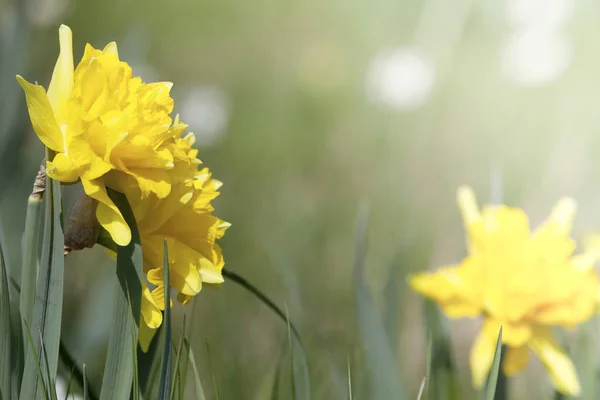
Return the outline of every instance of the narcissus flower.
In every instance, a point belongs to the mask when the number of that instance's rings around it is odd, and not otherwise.
[[[60,52],[47,93],[42,86],[30,83],[17,75],[17,80],[25,91],[29,112],[33,127],[41,141],[56,154],[47,164],[47,174],[54,179],[67,183],[81,180],[85,193],[99,202],[96,211],[98,221],[110,234],[116,244],[125,245],[130,242],[131,232],[120,212],[107,194],[105,180],[106,174],[115,174],[116,178],[138,188],[141,198],[146,198],[151,194],[162,200],[170,193],[173,179],[169,173],[174,167],[174,156],[171,150],[172,143],[177,140],[185,128],[177,119],[174,124],[170,115],[173,109],[173,100],[169,94],[172,84],[168,82],[143,83],[141,79],[133,76],[130,66],[119,59],[116,43],[109,43],[102,51],[86,45],[83,57],[75,69],[73,64],[72,35],[69,27],[62,25],[59,30]]]
[[[502,367],[505,374],[513,375],[526,366],[531,352],[537,356],[546,368],[557,390],[570,396],[580,393],[580,386],[574,366],[569,357],[560,348],[552,337],[551,326],[572,327],[589,319],[596,310],[600,280],[592,266],[600,256],[598,246],[574,256],[575,243],[569,236],[576,203],[568,197],[560,200],[545,223],[534,231],[530,231],[528,219],[522,210],[503,206],[487,206],[480,212],[471,188],[461,188],[458,192],[458,201],[468,235],[469,255],[459,264],[444,267],[433,273],[419,273],[409,280],[413,289],[438,303],[444,312],[451,317],[484,316],[483,328],[472,347],[470,361],[474,387],[481,388],[490,370],[500,325],[503,329],[502,342],[508,347]]]
[[[169,260],[170,286],[177,291],[179,301],[184,304],[201,291],[202,284],[219,284],[223,282],[222,270],[224,263],[221,249],[216,242],[224,233],[230,224],[212,215],[213,207],[210,203],[217,195],[221,183],[213,179],[207,168],[197,172],[193,179],[173,187],[171,193],[163,200],[153,194],[143,200],[136,191],[123,188],[134,213],[141,239],[144,264],[143,269],[152,288],[145,287],[142,305],[142,320],[140,326],[140,342],[142,349],[146,350],[156,330],[163,320],[160,311],[164,309],[164,295],[163,240],[167,240]]]

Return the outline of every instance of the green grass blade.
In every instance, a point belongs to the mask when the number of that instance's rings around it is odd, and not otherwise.
[[[131,362],[133,350],[131,336],[130,305],[120,287],[115,288],[116,304],[116,309],[113,313],[114,317],[110,335],[100,395],[100,400],[127,399],[130,397],[133,375],[133,366]]]
[[[291,320],[287,318],[286,313],[282,310],[269,298],[251,283],[243,277],[232,271],[225,269],[223,269],[222,273],[224,277],[236,283],[248,291],[252,294],[270,309],[288,325],[294,337],[297,341],[299,345],[297,349],[301,357],[299,361],[302,370],[303,384],[302,388],[307,397],[310,392],[310,381],[306,354],[304,346],[299,332]]]
[[[139,384],[144,399],[151,399],[157,397],[158,389],[158,374],[159,376],[162,360],[162,351],[164,340],[164,327],[162,324],[156,332],[155,337],[150,344],[148,351],[145,354],[138,345]]]
[[[496,395],[497,385],[499,378],[502,354],[502,328],[500,328],[496,347],[492,365],[486,386],[484,400],[496,400]]]
[[[175,381],[177,385],[173,384],[170,395],[170,400],[175,399],[175,389],[177,386],[177,390],[179,397],[177,398],[183,399],[183,391],[182,393],[183,388],[182,384],[180,363],[183,346],[183,344],[185,337],[185,317],[184,319],[183,328],[180,336],[180,340],[177,348],[175,366],[176,372],[175,377]]]
[[[84,400],[90,400],[89,392],[88,388],[88,384],[86,374],[86,366],[87,365],[83,364],[83,368],[82,372],[83,378],[83,394]]]
[[[40,247],[42,235],[44,230],[42,217],[43,203],[43,197],[39,194],[31,194],[28,200],[25,227],[23,239],[23,250],[21,274],[20,309],[21,314],[27,323],[31,325],[33,316],[33,310],[35,302],[37,278],[39,267]]]
[[[131,230],[133,240],[126,246],[117,246],[117,276],[119,283],[119,287],[116,291],[116,308],[110,336],[100,396],[100,400],[124,399],[128,398],[132,392],[132,385],[135,373],[132,361],[136,350],[138,338],[138,328],[141,312],[142,286],[141,282],[143,261],[139,234],[133,213],[126,197],[122,194],[112,190],[108,190],[108,194],[120,211]]]
[[[424,377],[422,380],[417,396],[417,400],[421,400],[426,386],[427,378],[428,377]]]
[[[63,295],[64,257],[64,237],[62,223],[61,183],[46,177],[44,228],[42,244],[42,251],[37,279],[33,317],[30,326],[35,326],[41,333],[42,340],[46,350],[49,374],[46,378],[47,382],[53,382],[56,377],[59,353]],[[42,385],[35,370],[40,365],[40,358],[34,358],[32,352],[28,351],[25,358],[25,365],[20,397],[26,399],[39,399]],[[35,353],[38,357],[42,357],[41,343],[35,343]],[[53,155],[47,149],[47,160]],[[28,295],[23,287],[20,293]]]
[[[100,400],[123,399],[128,399],[131,392],[131,386],[133,379],[133,366],[131,362],[133,355],[133,347],[131,341],[131,320],[130,305],[120,287],[115,288],[115,296],[117,297],[111,331],[108,343],[108,347],[106,359],[104,366],[104,375],[102,378],[102,387],[100,390]]]
[[[347,369],[348,389],[348,400],[353,400],[352,381],[351,366],[349,356],[347,359]]]
[[[37,380],[40,384],[38,394],[45,400],[49,400],[49,396],[48,394],[47,387],[44,383],[44,379],[40,365],[38,356],[31,334],[29,327],[26,321],[23,321],[23,323],[29,346],[29,350],[33,356],[33,360],[37,361],[33,364],[36,369],[37,376]],[[24,397],[20,397],[20,399],[25,399]]]
[[[89,384],[85,379],[85,375],[83,369],[79,369],[78,364],[75,360],[71,355],[65,344],[61,340],[59,351],[59,355],[61,363],[68,369],[73,370],[74,379],[79,383],[82,388],[85,386],[90,400],[97,400],[98,398],[93,388],[89,388]]]
[[[131,336],[132,358],[133,369],[132,396],[132,400],[140,400],[139,379],[138,371],[138,367],[137,350],[136,352],[138,338],[136,334],[137,330],[135,325],[133,316],[130,308],[130,318],[129,320],[131,328],[130,331]],[[128,298],[129,303],[131,304],[131,299]]]
[[[454,366],[451,344],[446,319],[441,313],[436,304],[429,300],[425,300],[423,309],[426,332],[429,331],[426,382],[427,392],[427,398],[439,400],[458,400],[463,398],[458,379],[458,375]]]
[[[191,321],[187,325],[188,329],[184,339],[184,346],[186,342],[189,348],[191,347],[193,338],[195,337],[195,323],[197,304],[197,296],[192,299],[191,311],[189,320]],[[187,382],[188,372],[188,368],[190,360],[189,357],[184,357],[183,364],[181,371],[181,383],[185,388]],[[186,354],[189,354],[189,351],[186,351]]]
[[[12,329],[11,302],[9,294],[8,276],[4,253],[0,242],[0,397],[4,399],[10,400],[13,392],[12,385]]]
[[[211,373],[213,385],[214,395],[216,400],[219,400],[218,387],[217,388],[216,376],[214,372],[214,370],[211,357],[210,348],[208,342],[209,341],[205,341],[205,344],[209,366]]]
[[[285,312],[278,307],[274,302],[251,283],[240,275],[225,268],[222,271],[222,275],[239,285],[251,293],[271,310],[287,324],[288,320],[287,320]],[[290,327],[294,336],[301,346],[303,347],[301,336],[295,325],[290,320]]]
[[[188,342],[184,338],[185,346],[188,350],[188,358],[193,370],[194,381],[196,392],[196,396],[197,400],[206,400],[204,390],[199,376],[199,372],[197,368],[193,351],[189,342]]]
[[[46,370],[46,378],[51,376],[49,363],[48,359],[48,355],[46,351],[41,333],[40,331],[40,339],[42,355],[42,359]],[[46,382],[51,400],[57,400],[57,394],[55,388],[56,379],[48,378],[47,382]]]
[[[285,306],[286,315],[287,331],[287,335],[290,357],[290,363],[291,385],[292,394],[294,400],[297,400],[298,394],[296,382],[296,378],[294,356],[294,349],[291,332],[290,325],[289,312],[286,303]]]
[[[163,323],[165,326],[165,340],[163,350],[163,356],[159,386],[158,399],[164,400],[168,400],[170,395],[172,380],[172,334],[171,321],[170,298],[169,261],[168,254],[167,242],[165,238],[164,243],[163,263],[164,273],[164,314]]]
[[[67,389],[66,391],[64,400],[69,400],[68,398],[71,391],[73,381],[75,373],[75,369],[72,369],[70,375],[69,374],[69,379],[67,383]]]
[[[368,215],[367,209],[363,209],[358,215],[357,222],[354,271],[355,279],[355,291],[357,306],[359,325],[368,368],[370,372],[371,393],[369,398],[375,400],[399,399],[406,398],[405,391],[401,382],[398,367],[393,353],[390,348],[389,341],[384,325],[379,314],[372,303],[364,281],[364,268],[366,252],[366,230]]]

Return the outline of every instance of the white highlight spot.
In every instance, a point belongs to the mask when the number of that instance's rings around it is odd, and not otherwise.
[[[564,73],[571,62],[572,56],[572,46],[565,34],[560,31],[555,31],[535,28],[517,32],[509,37],[501,48],[501,61],[504,74],[509,78],[520,84],[533,86],[549,83],[557,79]]]
[[[421,107],[427,100],[434,86],[435,74],[433,65],[422,56],[417,49],[410,47],[401,47],[393,49],[388,48],[381,51],[374,57],[369,68],[366,81],[367,93],[369,100],[391,108],[402,110],[412,110]]]
[[[220,89],[209,86],[198,86],[190,89],[183,97],[180,110],[181,120],[190,125],[190,130],[196,134],[197,143],[201,146],[209,146],[215,143],[222,135],[227,127],[229,116],[228,104],[226,96]]]

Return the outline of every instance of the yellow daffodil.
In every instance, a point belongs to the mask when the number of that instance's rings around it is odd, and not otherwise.
[[[141,239],[144,269],[148,281],[154,288],[145,287],[142,302],[142,324],[140,324],[140,343],[143,349],[147,349],[156,329],[160,326],[162,319],[160,311],[164,309],[164,295],[163,240],[167,240],[169,258],[170,286],[178,292],[178,300],[185,304],[201,290],[203,284],[218,284],[224,282],[221,272],[224,264],[221,248],[216,244],[230,224],[212,215],[213,208],[210,201],[216,197],[221,183],[213,179],[207,168],[197,172],[192,180],[173,187],[171,193],[164,199],[159,199],[155,194],[142,199],[136,190],[122,189],[127,196],[134,213]]]
[[[410,284],[413,289],[438,303],[444,312],[451,317],[484,316],[483,328],[472,347],[470,361],[474,387],[481,388],[490,370],[499,328],[503,327],[502,343],[508,346],[502,368],[509,377],[527,366],[530,352],[536,355],[546,368],[557,390],[567,395],[576,395],[581,391],[574,365],[553,339],[551,331],[552,326],[572,327],[589,319],[596,309],[600,282],[593,266],[600,255],[597,247],[574,256],[575,243],[569,236],[576,203],[568,198],[560,200],[545,223],[531,233],[527,216],[522,210],[503,206],[487,206],[480,212],[471,188],[459,188],[458,201],[468,235],[469,255],[459,264],[440,268],[436,273],[420,273],[410,279]]]
[[[83,57],[74,69],[71,29],[63,24],[59,30],[60,53],[47,92],[39,84],[31,84],[18,75],[18,81],[24,90],[33,127],[41,141],[57,154],[47,162],[47,174],[54,179],[67,183],[81,180],[85,193],[99,202],[96,211],[98,221],[110,234],[116,244],[125,245],[130,242],[131,232],[119,210],[107,195],[105,179],[107,174],[113,174],[131,186],[138,186],[140,195],[143,199],[151,194],[160,199],[165,198],[171,191],[172,177],[168,172],[174,168],[174,156],[171,150],[172,144],[181,134],[186,127],[177,120],[173,123],[171,116],[173,101],[169,94],[172,84],[168,82],[144,84],[141,79],[133,76],[130,66],[119,59],[116,43],[109,43],[102,51],[86,45]]]

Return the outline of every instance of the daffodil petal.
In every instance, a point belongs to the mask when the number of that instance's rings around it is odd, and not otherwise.
[[[103,50],[103,53],[106,54],[112,54],[118,57],[118,50],[116,42],[109,42],[111,43],[107,44]]]
[[[409,283],[412,289],[421,294],[439,303],[445,313],[452,317],[476,316],[481,314],[481,306],[470,299],[469,294],[472,288],[463,278],[460,267],[454,266],[440,268],[436,273],[420,273],[413,276],[409,279]]]
[[[154,336],[155,336],[157,329],[155,329],[148,327],[143,318],[140,322],[138,339],[139,341],[140,347],[145,354],[148,350]]]
[[[157,306],[151,293],[145,281],[146,280],[142,280],[143,285],[142,292],[142,297],[141,312],[145,323],[149,328],[156,329],[161,325],[162,321],[162,314],[159,307]]]
[[[48,98],[50,103],[57,114],[63,114],[62,108],[70,95],[73,85],[74,65],[73,61],[72,40],[72,33],[69,27],[65,25],[61,25],[59,29],[59,37],[60,51],[58,59],[54,69],[51,81],[48,88]]]
[[[97,207],[96,214],[99,222],[108,232],[115,243],[120,246],[126,246],[131,240],[131,231],[119,210],[107,194],[104,184],[97,180],[89,181],[82,178],[82,183],[85,193],[99,202]]]
[[[563,352],[549,335],[535,335],[529,342],[529,346],[540,360],[547,370],[551,378],[556,389],[560,392],[567,395],[576,396],[580,394],[581,388],[574,365],[568,356]]]
[[[51,105],[43,87],[39,85],[30,83],[25,80],[21,76],[17,75],[17,80],[25,92],[27,105],[32,126],[39,138],[45,146],[57,152],[65,152],[64,146],[63,136],[57,122]]]
[[[47,162],[47,174],[53,179],[63,182],[76,182],[79,178],[79,171],[77,165],[64,153],[57,153],[53,160]]]
[[[476,247],[474,243],[475,241],[476,243],[483,232],[483,217],[478,206],[474,192],[470,186],[461,186],[457,191],[457,202],[462,216],[465,229],[467,233],[466,243],[469,254],[474,254]]]
[[[497,339],[497,337],[492,337],[484,327],[478,335],[474,343],[471,348],[470,355],[470,367],[471,369],[473,386],[477,389],[481,389],[486,381],[493,361]]]
[[[504,355],[504,359],[502,367],[505,375],[509,376],[513,376],[518,372],[525,368],[529,361],[529,350],[527,346],[521,346],[519,347],[508,347]]]
[[[552,210],[548,219],[538,229],[535,233],[545,230],[549,230],[553,234],[557,236],[562,236],[569,235],[572,229],[572,223],[576,210],[576,203],[574,199],[566,197],[559,200]]]

